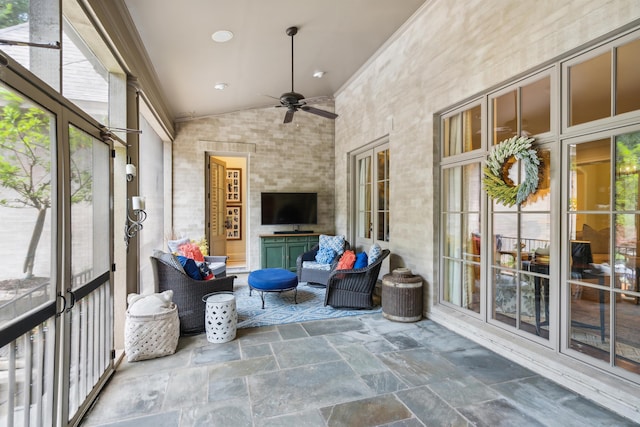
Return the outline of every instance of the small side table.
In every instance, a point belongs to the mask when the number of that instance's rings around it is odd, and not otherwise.
[[[207,340],[212,343],[224,343],[232,340],[236,337],[237,319],[236,302],[233,294],[226,292],[219,292],[206,295],[201,299],[206,303],[205,318],[205,325]]]

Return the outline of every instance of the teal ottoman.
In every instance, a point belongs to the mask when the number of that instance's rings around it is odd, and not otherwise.
[[[298,283],[297,274],[288,270],[279,268],[267,268],[265,269],[257,270],[250,273],[248,277],[248,282],[250,289],[250,297],[252,290],[260,291],[262,302],[262,309],[265,309],[264,292],[282,292],[291,290],[295,290],[294,300],[297,305],[297,287]]]

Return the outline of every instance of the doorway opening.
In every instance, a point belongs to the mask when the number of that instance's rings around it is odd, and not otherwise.
[[[207,214],[208,231],[210,246],[210,253],[228,256],[227,263],[227,271],[233,273],[245,272],[249,266],[247,254],[248,244],[247,214],[248,210],[247,157],[233,157],[211,154],[207,154],[207,161],[209,172],[206,176],[209,199]],[[222,171],[220,180],[217,184],[210,171],[217,168]],[[214,253],[223,247],[225,253]]]

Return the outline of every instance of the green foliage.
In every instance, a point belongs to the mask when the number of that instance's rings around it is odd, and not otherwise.
[[[6,28],[27,22],[29,17],[29,0],[0,0],[0,28]]]
[[[0,205],[11,207],[32,207],[40,210],[49,208],[51,204],[51,160],[49,115],[39,108],[23,105],[23,100],[15,94],[1,88],[0,95],[4,105],[0,110],[0,186],[14,190],[17,194],[16,198],[0,200]]]

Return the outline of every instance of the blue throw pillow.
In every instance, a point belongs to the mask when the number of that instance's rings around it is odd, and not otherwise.
[[[177,257],[185,272],[188,276],[194,279],[198,280],[202,279],[201,275],[200,270],[196,263],[193,259],[187,258],[183,256],[177,256]]]
[[[361,252],[357,254],[356,255],[356,259],[353,269],[358,269],[367,267],[368,263],[368,259],[367,254],[366,252]]]
[[[332,262],[336,255],[336,251],[330,248],[324,248],[320,247],[316,255],[316,261],[320,264],[329,264]]]

